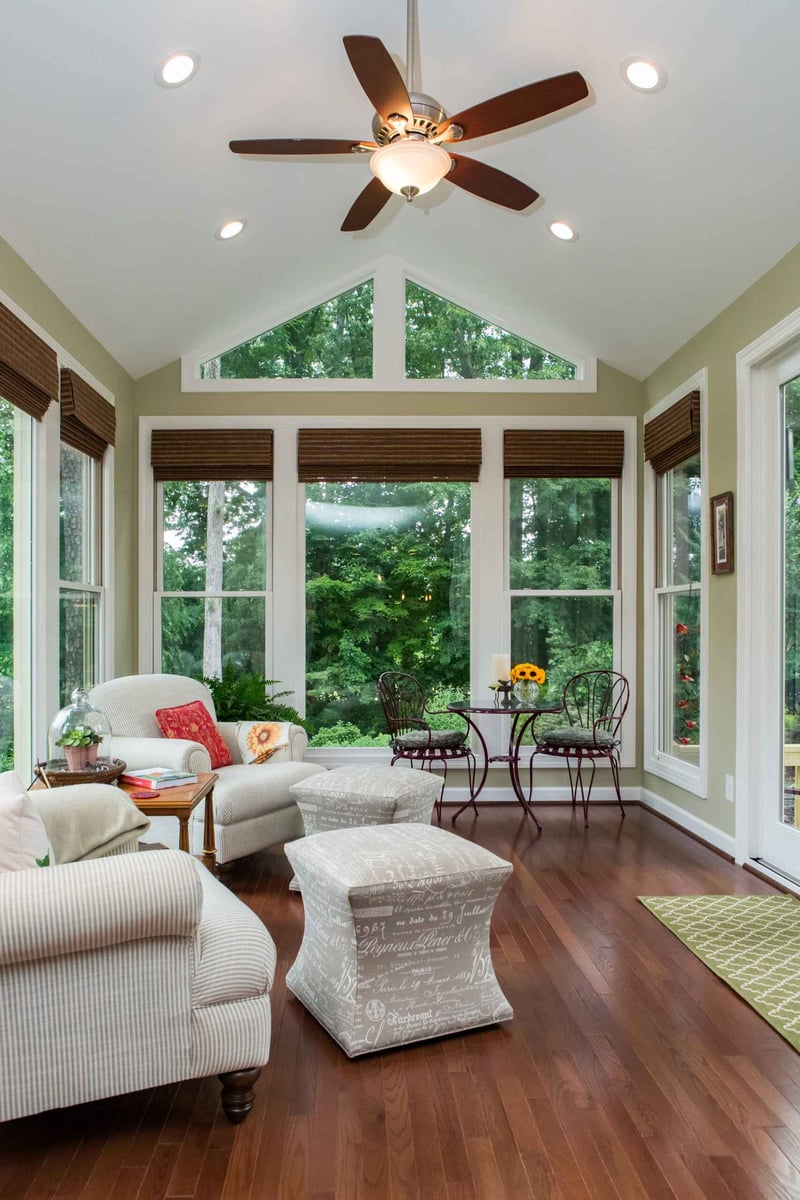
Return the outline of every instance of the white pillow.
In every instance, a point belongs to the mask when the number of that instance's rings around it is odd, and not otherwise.
[[[267,722],[254,721],[238,723],[237,731],[237,741],[243,764],[261,764],[268,761],[277,751],[283,749],[289,745],[290,722]]]
[[[14,771],[0,772],[0,873],[51,865],[51,856],[45,826],[21,781]]]

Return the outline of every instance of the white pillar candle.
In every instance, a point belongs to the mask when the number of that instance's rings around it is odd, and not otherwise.
[[[497,653],[492,655],[491,682],[494,683],[508,681],[510,677],[510,654]]]

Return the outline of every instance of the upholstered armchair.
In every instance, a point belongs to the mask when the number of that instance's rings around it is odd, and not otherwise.
[[[252,1106],[254,1081],[270,1053],[270,990],[275,970],[275,947],[261,920],[187,854],[167,850],[126,854],[46,868],[12,871],[0,875],[0,1121],[194,1077],[219,1074],[223,1082],[222,1105],[230,1120],[241,1121]]]
[[[242,724],[219,722],[217,727],[233,758],[233,765],[216,769],[219,778],[214,790],[215,834],[217,862],[224,864],[264,848],[302,836],[303,821],[289,790],[293,784],[325,769],[303,760],[308,738],[301,727],[291,726],[288,746],[278,750],[264,765],[243,764],[236,736]],[[104,751],[125,761],[130,769],[159,766],[199,773],[211,771],[210,757],[205,747],[195,742],[164,737],[154,715],[157,709],[201,701],[216,721],[214,702],[206,686],[193,678],[164,674],[125,676],[100,685],[91,692],[91,701],[107,715],[113,734]],[[192,817],[192,848],[201,848],[203,815],[201,806]],[[159,826],[158,836],[165,839]]]

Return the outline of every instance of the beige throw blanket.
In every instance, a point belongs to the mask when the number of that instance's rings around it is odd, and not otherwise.
[[[32,791],[30,795],[44,823],[56,864],[101,857],[113,853],[124,843],[141,835],[149,828],[150,822],[123,791],[112,785],[91,783]]]

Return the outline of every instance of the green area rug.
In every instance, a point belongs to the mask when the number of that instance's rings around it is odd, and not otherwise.
[[[705,896],[685,896],[639,897],[640,901],[698,957],[767,1020],[796,1050],[800,1051],[800,903],[792,896],[751,896],[709,895]]]

